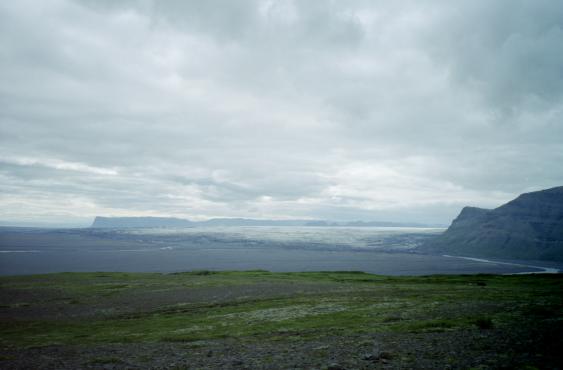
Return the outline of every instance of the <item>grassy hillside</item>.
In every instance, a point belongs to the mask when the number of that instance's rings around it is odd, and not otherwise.
[[[389,277],[352,272],[312,273],[226,272],[202,271],[176,274],[74,273],[8,277],[0,278],[1,368],[148,368],[152,367],[183,368],[379,368],[500,368],[538,368],[558,366],[557,350],[563,346],[563,279],[562,275]]]

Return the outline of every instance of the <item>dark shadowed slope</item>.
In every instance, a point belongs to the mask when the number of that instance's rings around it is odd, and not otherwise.
[[[520,259],[563,260],[563,186],[545,190],[523,194],[504,205],[492,210],[483,209],[472,207],[465,207],[444,234],[426,243],[421,249],[429,251],[468,256],[477,256]]]

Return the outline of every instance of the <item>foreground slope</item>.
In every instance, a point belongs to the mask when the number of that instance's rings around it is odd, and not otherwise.
[[[563,261],[563,186],[545,190],[523,194],[504,205],[492,210],[469,207],[465,207],[444,234],[430,241],[423,246],[424,250],[435,252],[469,256],[476,256],[504,258],[550,260]]]
[[[349,272],[301,273],[270,273],[265,271],[231,272],[201,272],[175,274],[71,273],[0,278],[0,369],[46,368],[67,369],[140,369],[150,368],[197,369],[275,369],[298,368],[316,369],[511,368],[556,368],[561,366],[559,352],[563,345],[563,275],[494,276],[490,275],[407,277],[391,277]]]

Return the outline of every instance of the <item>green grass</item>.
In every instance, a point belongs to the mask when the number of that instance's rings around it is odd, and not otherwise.
[[[0,289],[31,293],[35,300],[27,298],[25,302],[10,302],[0,307],[6,318],[13,312],[14,318],[0,321],[0,344],[7,346],[38,346],[54,344],[79,344],[145,342],[191,342],[220,338],[235,337],[245,340],[261,340],[264,336],[276,340],[381,332],[430,332],[474,328],[489,329],[498,325],[511,325],[522,320],[561,320],[563,313],[563,278],[558,275],[532,275],[509,276],[485,275],[409,277],[392,277],[350,272],[274,273],[259,270],[242,272],[232,271],[223,272],[201,271],[174,274],[84,273],[67,273],[0,278]],[[112,311],[115,302],[127,302],[128,297],[150,297],[154,293],[203,291],[207,288],[251,286],[266,283],[274,292],[277,285],[296,285],[317,284],[323,291],[261,296],[241,296],[217,301],[212,297],[202,302],[164,302],[146,310],[142,301],[132,301],[127,312]],[[25,309],[47,310],[51,305],[64,314],[50,317],[17,316],[17,310]],[[86,317],[72,314],[81,311],[89,312]]]

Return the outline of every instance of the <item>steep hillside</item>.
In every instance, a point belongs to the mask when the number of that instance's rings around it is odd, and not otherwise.
[[[545,190],[523,194],[504,205],[492,210],[469,207],[465,207],[444,234],[426,243],[421,249],[428,251],[468,256],[478,256],[522,259],[563,260],[563,186]]]

